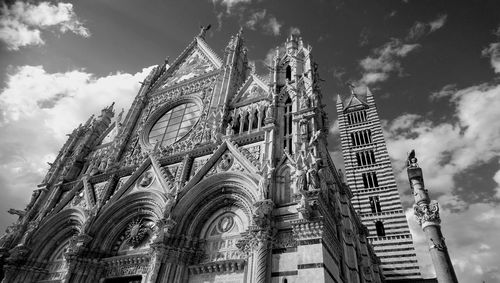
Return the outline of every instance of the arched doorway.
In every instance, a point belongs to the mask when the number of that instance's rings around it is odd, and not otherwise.
[[[200,238],[204,240],[203,251],[204,249],[204,255],[199,264],[189,267],[190,272],[189,281],[191,283],[208,282],[222,282],[226,283],[233,282],[244,282],[245,256],[237,246],[238,241],[242,239],[242,233],[248,228],[248,218],[242,209],[235,206],[221,208],[213,214],[205,224],[201,231]]]

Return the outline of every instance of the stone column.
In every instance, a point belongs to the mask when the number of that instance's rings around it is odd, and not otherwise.
[[[267,268],[269,264],[270,234],[270,215],[272,212],[274,205],[270,199],[263,199],[265,200],[260,200],[254,203],[255,211],[254,209],[253,222],[258,225],[251,227],[247,239],[248,239],[247,250],[251,251],[253,255],[253,272],[256,283],[263,283],[267,282],[268,272],[270,269]]]
[[[421,226],[426,236],[429,246],[430,255],[434,265],[438,282],[441,283],[457,283],[458,281],[442,234],[440,225],[441,221],[439,214],[439,204],[435,201],[431,201],[429,197],[428,192],[424,185],[422,169],[418,166],[414,151],[412,151],[408,159],[408,164],[407,171],[409,180],[415,200],[414,211],[417,221]]]
[[[255,245],[253,255],[255,270],[254,275],[255,273],[255,283],[263,283],[267,282],[267,265],[269,254],[269,250],[268,231],[263,231],[260,235],[256,236],[255,241]]]

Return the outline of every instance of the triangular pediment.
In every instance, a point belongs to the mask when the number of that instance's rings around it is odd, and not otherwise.
[[[222,65],[220,58],[211,50],[203,39],[196,38],[181,54],[170,66],[162,76],[159,81],[160,81],[158,89],[164,89],[187,81],[196,78],[213,71],[219,69]]]
[[[148,156],[133,174],[123,180],[120,180],[116,191],[106,205],[116,202],[119,199],[125,196],[138,191],[156,191],[162,193],[168,194],[173,185],[173,184],[165,180],[165,175],[170,174],[170,171],[162,175],[160,171],[156,169],[150,156]],[[166,167],[163,169],[169,171]]]
[[[361,107],[365,107],[368,106],[366,102],[362,101],[357,95],[353,94],[349,99],[347,103],[345,104],[344,109],[344,110],[350,108],[356,107],[357,108],[361,106]]]
[[[267,98],[270,95],[269,88],[257,75],[253,74],[249,76],[249,77],[238,91],[234,98],[232,103],[235,104],[243,103],[247,101],[252,103],[253,101]]]
[[[254,174],[258,174],[259,170],[257,162],[253,162],[242,153],[234,143],[226,139],[205,163],[201,168],[198,169],[194,175],[189,180],[183,189],[185,192],[205,178],[207,178],[215,174],[230,171],[237,171],[241,173]]]

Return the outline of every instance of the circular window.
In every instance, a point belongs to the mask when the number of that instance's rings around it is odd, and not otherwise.
[[[193,102],[181,104],[171,109],[155,122],[149,133],[149,143],[152,144],[159,142],[163,146],[168,146],[179,140],[186,135],[189,130],[193,127],[200,117],[201,111],[198,105]]]

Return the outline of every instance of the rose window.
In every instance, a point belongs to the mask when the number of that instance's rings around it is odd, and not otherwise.
[[[198,120],[201,114],[200,107],[195,103],[192,102],[181,104],[171,109],[157,120],[149,133],[149,143],[153,144],[159,142],[161,146],[168,146],[181,139],[188,133]]]

